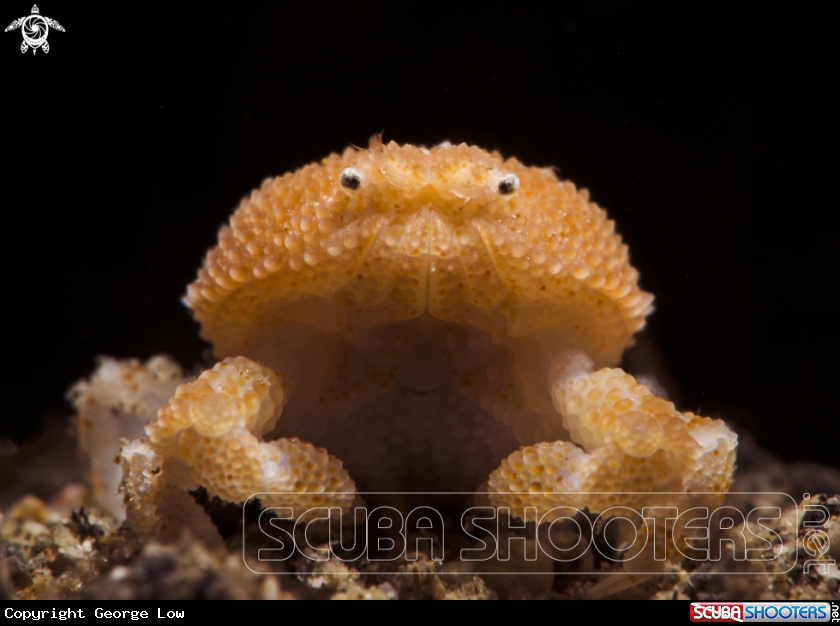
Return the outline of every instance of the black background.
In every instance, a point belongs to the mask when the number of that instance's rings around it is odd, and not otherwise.
[[[680,408],[725,417],[754,431],[759,442],[784,458],[837,463],[836,352],[835,174],[837,163],[836,32],[828,15],[765,4],[737,9],[704,4],[556,3],[552,5],[345,2],[340,4],[278,2],[266,7],[239,3],[102,4],[98,7],[51,1],[39,4],[42,14],[58,20],[68,32],[50,32],[50,53],[20,54],[21,31],[0,34],[2,77],[2,223],[3,399],[0,432],[19,442],[35,433],[45,414],[70,411],[62,396],[72,381],[91,372],[98,354],[144,358],[164,350],[189,367],[200,360],[205,347],[180,297],[237,201],[263,179],[300,166],[385,129],[385,140],[431,144],[446,139],[496,148],[529,164],[557,166],[614,216],[641,273],[641,284],[658,298],[647,330],[678,386]],[[3,25],[30,13],[27,0],[2,5]]]

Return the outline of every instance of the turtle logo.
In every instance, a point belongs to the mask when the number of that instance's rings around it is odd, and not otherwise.
[[[34,55],[40,46],[46,54],[49,52],[49,45],[47,39],[50,27],[58,31],[65,32],[65,30],[57,21],[40,15],[37,5],[33,5],[30,15],[15,20],[4,30],[7,32],[21,28],[23,37],[23,42],[21,45],[21,52],[24,53],[31,47]]]

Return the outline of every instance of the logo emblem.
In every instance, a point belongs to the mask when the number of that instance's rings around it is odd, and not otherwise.
[[[65,30],[57,21],[40,15],[37,5],[33,5],[30,15],[15,20],[4,30],[7,32],[21,28],[23,39],[21,46],[21,52],[24,53],[31,47],[34,55],[40,46],[46,54],[49,52],[49,45],[47,39],[50,27],[58,31],[65,32]]]

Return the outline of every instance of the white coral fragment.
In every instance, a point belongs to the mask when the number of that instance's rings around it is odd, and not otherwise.
[[[97,368],[88,380],[81,379],[68,391],[68,397],[78,411],[77,425],[81,448],[90,461],[92,494],[97,504],[120,519],[124,518],[125,510],[118,488],[122,476],[119,466],[113,462],[120,449],[120,438],[133,439],[143,435],[145,424],[155,417],[159,408],[172,396],[183,379],[182,368],[166,355],[157,355],[142,364],[137,359],[119,360],[109,357],[101,357]]]

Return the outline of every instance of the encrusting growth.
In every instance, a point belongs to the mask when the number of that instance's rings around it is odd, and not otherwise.
[[[616,503],[636,506],[650,496],[622,496],[614,492],[677,492],[725,492],[730,484],[737,438],[722,422],[681,412],[615,366],[652,309],[652,295],[641,291],[625,245],[605,212],[570,182],[558,180],[552,168],[531,167],[469,145],[401,146],[374,137],[368,150],[350,149],[261,184],[235,211],[183,298],[221,362],[190,383],[182,384],[146,430],[148,437],[122,448],[126,493],[139,521],[145,514],[162,480],[183,490],[199,484],[226,501],[241,502],[253,494],[274,491],[285,495],[259,496],[263,506],[302,505],[350,507],[355,477],[366,490],[475,489],[490,476],[491,499],[518,512],[531,505],[544,514],[559,503],[582,505],[598,512]]]

